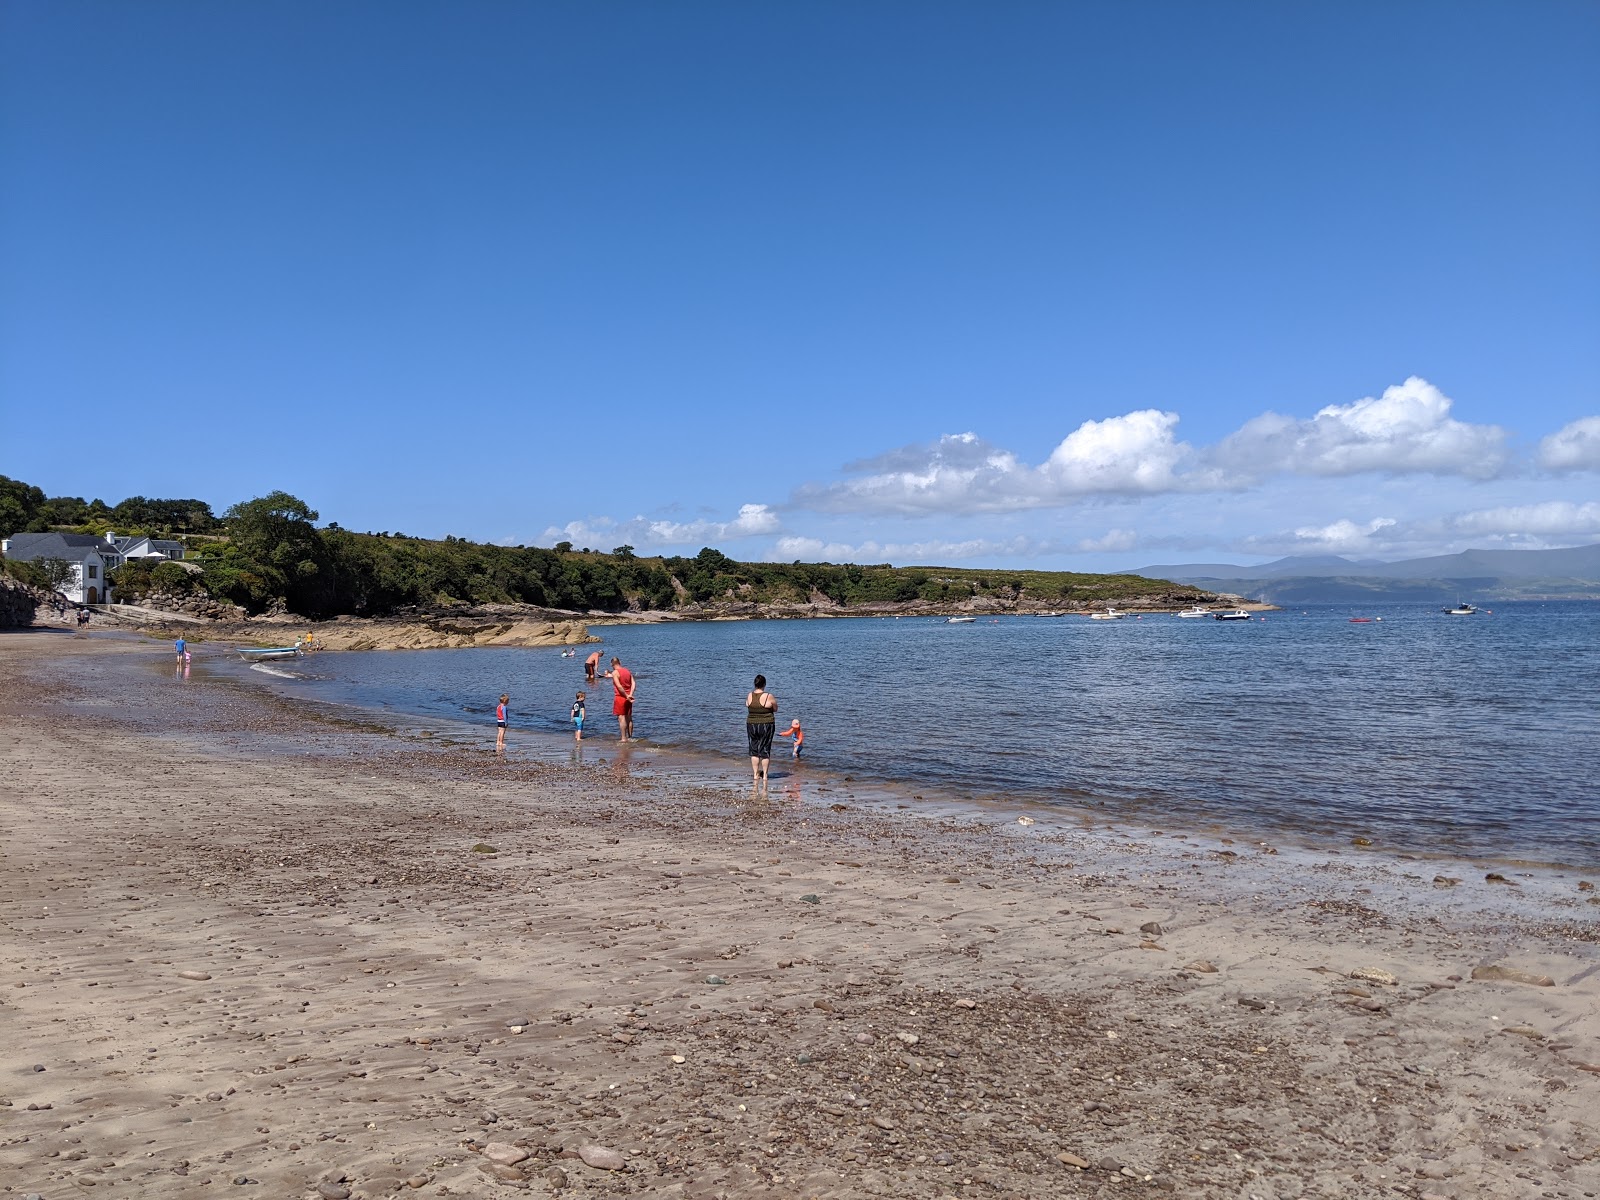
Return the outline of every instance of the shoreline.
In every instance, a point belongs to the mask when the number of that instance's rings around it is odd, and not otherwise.
[[[768,620],[873,619],[1028,616],[1035,617],[1088,616],[1097,609],[1051,607],[1035,601],[994,601],[985,599],[973,602],[869,602],[846,608],[826,605],[727,603],[684,609],[615,612],[558,610],[525,605],[464,605],[459,608],[401,612],[381,617],[342,616],[319,619],[280,614],[232,619],[120,603],[94,607],[98,620],[154,637],[181,635],[196,641],[231,641],[249,644],[281,644],[290,631],[312,633],[323,650],[441,649],[445,648],[577,646],[603,641],[589,630],[594,627],[682,623]],[[1173,615],[1181,610],[1177,605],[1137,598],[1107,603],[1130,617]],[[1255,613],[1283,611],[1276,605],[1223,595],[1203,603]],[[70,627],[70,620],[53,619],[43,605],[32,622],[36,628]]]
[[[867,796],[880,808],[903,808],[1006,825],[1021,815],[1074,833],[1103,826],[1111,837],[1145,838],[1151,829],[1163,829],[1176,840],[1187,837],[1215,843],[1212,848],[1237,844],[1352,862],[1428,864],[1458,879],[1506,871],[1600,876],[1600,860],[1545,851],[1544,845],[1451,841],[1430,831],[1406,833],[1324,813],[1311,822],[1251,810],[1231,811],[1173,794],[1134,794],[1021,784],[1007,786],[976,779],[940,779],[914,773],[896,780],[858,762],[829,763],[809,756],[803,769],[808,794],[819,783]],[[266,687],[299,703],[359,709],[403,732],[430,726],[475,745],[489,710],[479,719],[420,708],[409,710],[357,694],[334,699],[313,694],[319,687],[314,658],[281,672],[267,665],[256,665]],[[748,779],[739,753],[686,740],[657,742],[647,738],[635,742],[633,762],[650,755],[653,766],[685,773],[697,784],[712,776],[736,785]],[[557,717],[522,726],[512,719],[513,755],[517,736],[543,747],[539,757],[550,762],[565,759],[572,746],[569,727]],[[616,749],[607,714],[597,707],[590,737],[583,743],[589,756],[612,754]],[[781,752],[773,760],[780,775],[788,769],[788,758]],[[229,663],[220,669],[246,678],[239,664]]]
[[[430,746],[219,681],[183,686],[143,658],[156,644],[37,633],[0,636],[5,773],[0,793],[0,948],[5,1016],[21,1036],[0,1055],[0,1178],[49,1197],[88,1181],[140,1196],[197,1196],[244,1177],[291,1196],[345,1188],[352,1196],[553,1194],[573,1196],[1080,1196],[1151,1188],[1186,1195],[1308,1196],[1406,1188],[1402,1195],[1470,1196],[1579,1195],[1600,1165],[1600,1029],[1593,893],[1484,885],[1389,892],[1374,861],[1315,862],[1109,830],[1028,828],[851,803],[745,803],[732,788],[592,763],[575,769]],[[1494,966],[1552,980],[1550,986],[1471,977]],[[616,1150],[623,1170],[585,1165],[583,1144]],[[91,789],[74,768],[87,759],[113,768]]]

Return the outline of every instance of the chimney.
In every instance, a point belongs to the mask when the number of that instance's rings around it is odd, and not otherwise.
[[[105,536],[106,541],[108,545],[115,545],[115,536],[114,531],[108,530]]]

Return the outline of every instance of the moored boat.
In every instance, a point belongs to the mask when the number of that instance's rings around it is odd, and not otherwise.
[[[1454,607],[1441,610],[1445,615],[1457,615],[1461,616],[1470,615],[1476,615],[1478,610],[1475,606],[1469,603],[1461,602]]]
[[[1102,612],[1101,611],[1091,612],[1089,615],[1091,620],[1118,620],[1126,618],[1127,614],[1108,606],[1108,608]]]
[[[1200,604],[1196,604],[1185,610],[1178,611],[1175,615],[1181,618],[1199,618],[1210,617],[1214,615],[1212,610]]]
[[[976,618],[972,616],[951,616],[946,619],[946,623],[972,623],[976,621]]]
[[[1248,611],[1240,609],[1218,611],[1212,614],[1215,619],[1221,621],[1247,621],[1251,619],[1251,615]]]

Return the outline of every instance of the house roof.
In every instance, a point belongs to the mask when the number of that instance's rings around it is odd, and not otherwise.
[[[69,561],[84,561],[92,555],[99,556],[107,547],[103,540],[93,535],[52,533],[17,533],[8,538],[7,557],[17,561],[29,561],[54,558]]]

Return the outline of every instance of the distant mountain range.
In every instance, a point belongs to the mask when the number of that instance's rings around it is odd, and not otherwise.
[[[1293,556],[1254,566],[1216,563],[1153,565],[1126,573],[1197,585],[1213,591],[1232,593],[1271,603],[1327,603],[1390,600],[1430,601],[1536,599],[1600,599],[1600,549],[1600,545],[1548,550],[1470,550],[1455,554],[1388,562],[1351,559],[1335,555]]]

